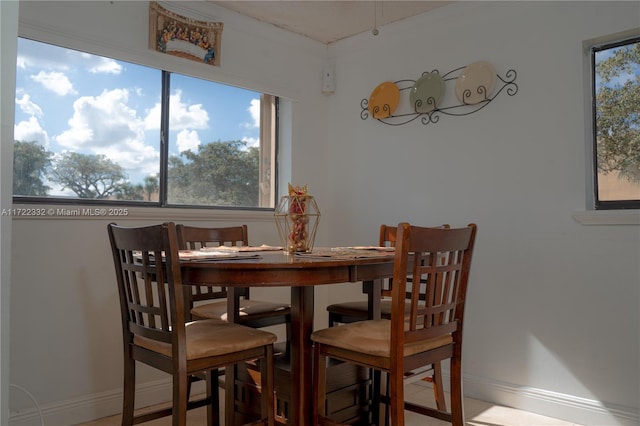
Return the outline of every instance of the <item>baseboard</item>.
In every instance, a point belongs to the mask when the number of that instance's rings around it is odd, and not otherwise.
[[[465,375],[463,385],[464,396],[538,414],[586,426],[640,426],[640,415],[637,408],[612,404],[607,404],[597,400],[574,396],[541,389],[511,384],[480,377]],[[443,371],[443,380],[445,384],[445,390],[448,391],[449,376]],[[431,385],[422,382],[427,386]]]
[[[122,401],[123,395],[121,390],[109,391],[50,404],[10,413],[9,426],[32,426],[41,425],[41,414],[45,425],[50,426],[64,426],[87,422],[105,417],[117,415],[122,412]],[[145,407],[171,401],[171,379],[165,379],[143,384],[136,388],[136,408]],[[201,388],[200,383],[194,383],[192,391],[196,393],[203,392],[205,388]]]
[[[480,377],[464,375],[464,394],[468,397],[527,411],[587,426],[640,426],[640,415],[637,410],[631,407],[603,403],[599,401],[540,389],[506,383]],[[17,412],[10,413],[9,426],[30,426],[41,425],[40,414],[44,420],[46,426],[63,426],[81,423],[119,414],[122,408],[122,391],[115,390],[73,399]],[[171,401],[171,379],[166,379],[143,384],[137,388],[136,399],[136,407],[145,407]],[[194,383],[194,393],[202,392],[201,383]],[[447,392],[449,377],[443,371],[443,379]]]

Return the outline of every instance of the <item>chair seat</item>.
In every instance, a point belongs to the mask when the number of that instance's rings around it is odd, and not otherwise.
[[[280,316],[287,314],[290,309],[290,305],[283,303],[276,303],[244,299],[240,299],[239,315],[241,320],[251,316],[259,316],[263,317],[271,314]],[[221,301],[194,306],[191,311],[192,316],[196,318],[203,318],[227,320],[227,301]]]
[[[235,352],[263,346],[275,342],[278,338],[272,333],[221,320],[211,319],[191,322],[186,324],[186,351],[187,360],[202,358]],[[136,335],[133,340],[134,344],[170,357],[172,356],[171,344],[158,341]]]
[[[311,337],[313,341],[327,345],[380,357],[390,358],[391,326],[391,321],[386,319],[380,320],[370,320],[357,322],[315,331]],[[451,335],[445,335],[404,345],[404,357],[450,344],[453,340]]]

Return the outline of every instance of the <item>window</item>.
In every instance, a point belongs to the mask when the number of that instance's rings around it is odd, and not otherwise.
[[[30,40],[19,37],[16,82],[16,115],[14,133],[14,200],[18,202],[42,202],[107,203],[160,206],[204,206],[211,207],[274,208],[275,152],[277,97],[252,91]]]
[[[637,37],[591,46],[592,100],[594,169],[594,197],[596,209],[611,209],[640,208],[640,37]]]

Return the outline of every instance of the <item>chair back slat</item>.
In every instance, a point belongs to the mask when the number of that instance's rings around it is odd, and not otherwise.
[[[471,257],[475,240],[476,226],[472,224],[464,228],[453,229],[447,226],[436,228],[415,227],[405,223],[398,225],[392,295],[392,347],[402,347],[404,344],[453,333],[454,339],[461,337],[464,308]]]
[[[248,228],[246,224],[235,226],[215,228],[198,227],[179,224],[176,227],[178,235],[178,241],[180,249],[194,250],[198,250],[204,247],[229,246],[248,246]],[[227,297],[227,292],[226,287],[200,286],[194,285],[190,296],[193,304],[195,302],[216,299],[223,299]],[[242,297],[248,297],[248,289],[242,289],[240,292]]]
[[[120,301],[123,330],[123,336],[128,343],[132,343],[134,335],[156,340],[166,343],[172,343],[172,331],[176,332],[178,339],[184,338],[184,302],[179,269],[178,246],[175,225],[170,223],[139,228],[124,228],[111,223],[108,228],[116,272]]]

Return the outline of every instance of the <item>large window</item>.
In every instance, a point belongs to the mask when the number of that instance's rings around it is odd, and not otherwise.
[[[14,155],[14,200],[22,202],[118,203],[163,206],[204,206],[253,208],[274,206],[275,152],[277,97],[252,91],[21,38],[18,42]]]
[[[591,47],[591,66],[593,78],[592,86],[594,171],[595,207],[601,209],[640,208],[640,37],[635,37]]]

